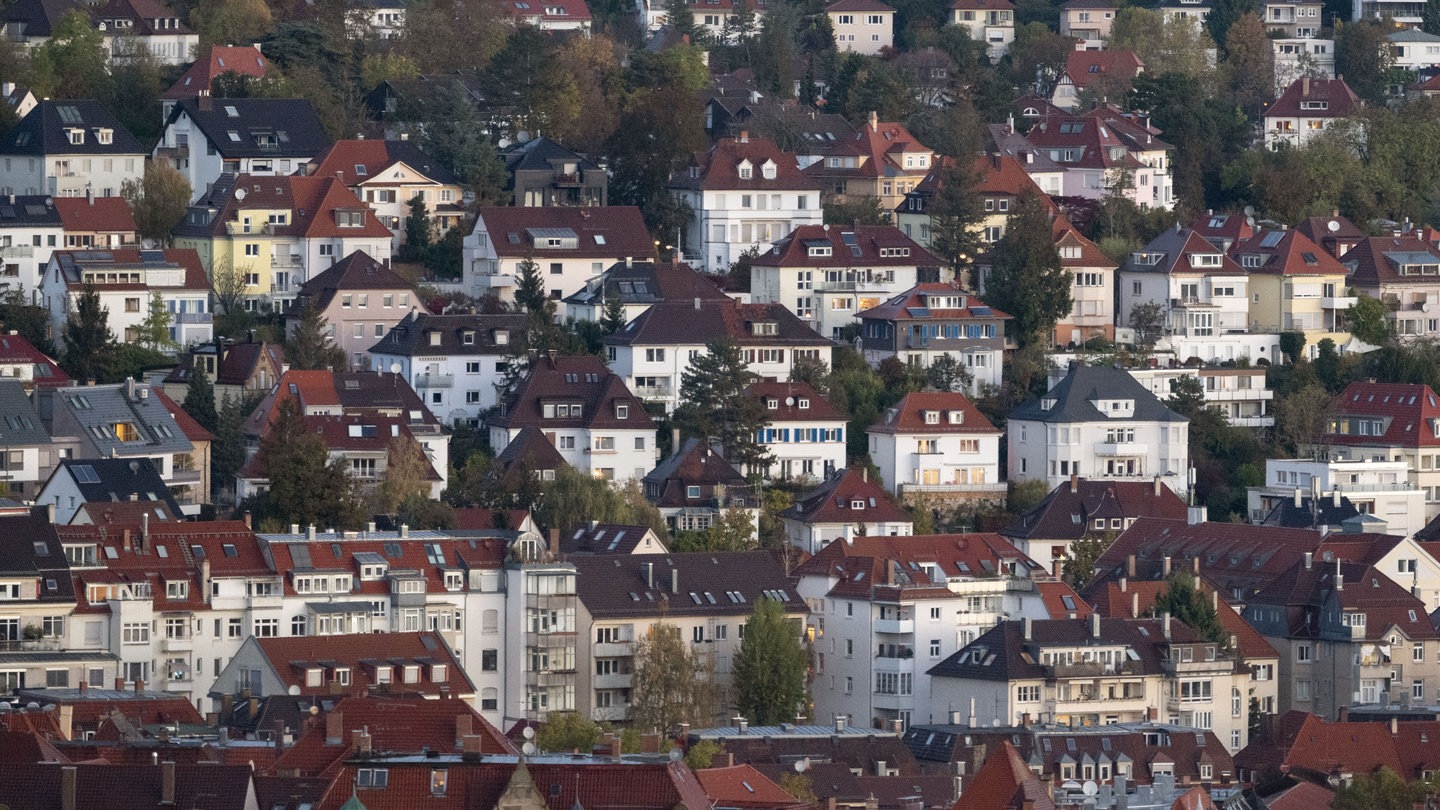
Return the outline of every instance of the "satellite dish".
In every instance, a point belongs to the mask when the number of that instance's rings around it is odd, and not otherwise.
[[[398,374],[401,370],[401,366],[397,363],[392,363],[389,369],[391,373]]]
[[[313,716],[317,716],[320,712],[319,706],[312,705],[309,709],[309,713]]]
[[[795,403],[795,399],[792,395],[792,397],[786,397],[785,404],[788,406],[793,406]]]
[[[1242,210],[1246,217],[1253,217],[1255,210],[1253,206],[1248,205]]]
[[[236,200],[243,201],[247,195],[246,189],[241,188],[237,188],[234,193]]]
[[[1083,783],[1082,790],[1083,794],[1090,797],[1096,796],[1098,792],[1098,786],[1094,780],[1087,780]]]
[[[668,753],[668,758],[670,762],[677,762],[683,758],[683,753],[679,747],[672,747]]]
[[[535,736],[535,732],[534,728],[530,726],[526,726],[522,731],[522,736],[527,740],[532,740]]]
[[[537,750],[535,744],[532,742],[526,741],[522,747],[522,753],[527,756],[533,756]]]
[[[293,684],[287,688],[287,694],[290,696],[299,696],[301,693],[301,689],[297,684]]]
[[[1337,232],[1340,228],[1340,223],[1336,220],[1332,220],[1327,223],[1327,230],[1333,233]]]
[[[32,701],[26,704],[26,710],[36,710],[40,709],[40,705],[37,701]]]
[[[1421,308],[1423,312],[1428,313],[1431,309],[1431,304],[1427,303],[1423,304]]]
[[[1255,227],[1255,220],[1253,216],[1246,216],[1246,223],[1248,227],[1253,228]]]
[[[794,764],[794,770],[798,773],[803,773],[807,768],[807,760],[803,759],[797,760]]]

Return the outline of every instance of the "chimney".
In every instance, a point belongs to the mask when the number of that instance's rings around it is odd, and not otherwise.
[[[1332,494],[1332,507],[1338,509],[1341,505],[1341,493],[1339,489],[1335,489]]]
[[[76,766],[66,765],[61,767],[61,810],[76,810],[77,802],[77,790],[78,770]]]
[[[679,594],[679,574],[678,569],[671,569],[671,590],[672,594]]]
[[[89,685],[87,680],[79,680],[78,687],[81,695],[87,694]]]
[[[1158,498],[1161,494],[1162,481],[1160,475],[1155,475],[1153,481],[1153,495]]]
[[[866,465],[861,467],[862,477],[862,482],[868,483],[868,465]]]
[[[87,183],[86,190],[86,196],[87,202],[90,207],[94,207],[94,192],[92,187]]]
[[[1091,617],[1091,636],[1097,639],[1101,637],[1101,622],[1099,612],[1092,612]]]
[[[749,135],[748,131],[743,130],[739,133],[739,137],[738,139],[740,143],[745,144],[749,144]]]
[[[693,301],[695,311],[701,311],[701,297],[695,297]]]
[[[1140,611],[1140,594],[1137,592],[1132,593],[1131,608],[1131,618],[1138,619]]]
[[[1313,561],[1314,557],[1313,552],[1308,551],[1304,553],[1304,566],[1305,570],[1311,570],[1313,566]]]
[[[978,727],[978,724],[976,712],[976,699],[973,695],[970,699],[969,713],[968,718],[968,725],[970,728],[974,728]]]
[[[1293,489],[1293,506],[1297,509],[1301,508],[1302,504],[1302,491],[1299,487]]]
[[[326,729],[326,743],[333,745],[341,744],[343,740],[343,713],[337,709],[333,709],[325,715]]]
[[[251,696],[248,700],[248,715],[252,722],[258,717],[259,709],[259,698],[256,696]]]
[[[1136,555],[1132,554],[1127,556],[1126,569],[1127,575],[1132,578],[1136,576]]]
[[[1335,587],[1336,591],[1343,591],[1344,583],[1343,573],[1341,569],[1341,563],[1338,557],[1335,561]]]
[[[622,741],[620,735],[617,733],[612,735],[610,747],[610,755],[613,760],[620,761],[622,753]]]
[[[835,732],[843,732],[846,726],[848,718],[843,714],[835,714]]]
[[[1310,77],[1307,75],[1302,78],[1302,96],[1310,96]]]
[[[122,691],[125,689],[126,679],[123,677],[115,677],[115,691]]]
[[[166,761],[161,763],[161,805],[175,805],[176,784],[175,761]]]
[[[1162,627],[1163,637],[1168,641],[1171,637],[1171,615],[1169,611],[1165,611],[1162,615]]]
[[[308,525],[307,530],[307,540],[313,543],[316,539],[316,528],[313,523]]]
[[[1027,642],[1032,640],[1032,620],[1029,616],[1022,618],[1023,638]]]
[[[1128,586],[1128,577],[1122,576],[1119,580],[1119,588],[1122,593],[1127,592]]]
[[[560,556],[560,540],[558,528],[551,528],[549,532],[549,552],[553,560],[558,560]]]
[[[1170,556],[1167,555],[1163,557],[1162,564],[1162,568],[1163,576],[1167,578],[1170,576],[1172,567],[1172,561]]]
[[[557,368],[558,350],[554,349],[549,349],[547,355],[551,369]]]
[[[1390,732],[1392,736],[1398,736],[1398,718],[1392,715],[1390,718]]]
[[[462,741],[462,752],[463,758],[467,760],[478,759],[481,753],[482,739],[481,735],[470,734],[464,737]]]
[[[247,511],[243,513],[242,519],[247,529],[252,528],[252,515],[250,511]]]
[[[58,706],[58,720],[62,737],[66,740],[73,740],[73,720],[74,706],[69,704]]]
[[[363,756],[369,756],[373,751],[373,738],[367,729],[362,729],[353,732],[352,740],[353,746],[357,753]]]
[[[145,690],[145,681],[141,679],[136,679],[134,682],[134,690],[136,694],[142,694]]]
[[[868,121],[869,128],[873,132],[878,131],[878,115],[876,111],[873,110],[869,112]]]
[[[1070,493],[1075,495],[1078,491],[1078,473],[1072,473],[1070,479]]]
[[[739,735],[745,735],[748,731],[748,719],[743,717],[738,719],[737,729]]]

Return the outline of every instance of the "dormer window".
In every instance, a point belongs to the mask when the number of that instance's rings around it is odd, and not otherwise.
[[[753,179],[753,165],[747,160],[740,162],[737,167],[737,172],[740,179]]]
[[[762,176],[764,179],[771,180],[775,179],[777,175],[777,166],[773,161],[767,160],[762,166]]]
[[[111,145],[113,142],[113,129],[107,128],[100,128],[97,132],[97,139],[100,145]]]
[[[70,128],[66,130],[68,141],[71,145],[82,145],[84,142],[84,130],[77,128]]]
[[[492,331],[492,339],[496,345],[508,345],[509,339],[508,330],[497,330]]]
[[[1222,262],[1220,254],[1202,253],[1204,254],[1191,254],[1191,261],[1192,265],[1198,267],[1220,267]]]
[[[956,425],[963,424],[964,411],[952,410],[948,412],[948,418],[949,424]]]
[[[800,398],[798,401],[798,408],[803,410],[804,409],[808,409],[810,406],[810,400],[807,398]]]
[[[475,330],[464,330],[462,333],[462,345],[471,346],[475,343]]]
[[[766,399],[766,406],[768,410],[774,410],[778,409],[779,403],[778,398],[771,397]]]
[[[774,322],[768,322],[758,321],[751,324],[751,331],[752,335],[761,336],[774,336],[778,335],[778,323]]]
[[[1300,102],[1300,109],[1305,110],[1328,110],[1328,101],[1318,100],[1310,100]]]
[[[928,425],[938,425],[940,422],[940,412],[927,410],[923,412],[924,422]]]
[[[629,405],[624,403],[616,403],[615,408],[615,417],[622,420],[628,419],[629,409]]]
[[[438,347],[442,345],[442,333],[438,331],[429,331],[429,345],[433,347]]]
[[[335,218],[337,226],[343,228],[359,228],[364,226],[364,216],[365,212],[361,210],[335,210]]]

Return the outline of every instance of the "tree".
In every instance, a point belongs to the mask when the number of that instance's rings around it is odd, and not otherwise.
[[[1111,34],[1107,41],[1107,48],[1133,51],[1145,65],[1145,70],[1160,73],[1178,73],[1204,80],[1213,71],[1207,53],[1214,47],[1210,36],[1190,18],[1164,16],[1160,11],[1127,5],[1116,12]]]
[[[1018,344],[1022,347],[1046,342],[1058,319],[1071,311],[1071,277],[1061,264],[1059,254],[1052,238],[1049,217],[1039,195],[1032,191],[1025,191],[1013,206],[1005,233],[992,250],[992,268],[985,285],[986,303],[1012,316],[1011,327]]]
[[[799,627],[786,616],[782,603],[762,597],[757,603],[745,627],[744,638],[734,662],[734,684],[738,711],[757,726],[770,725],[786,722],[808,709],[805,681],[808,664],[808,654],[801,641]]]
[[[723,511],[712,525],[703,530],[677,533],[671,548],[677,552],[697,551],[716,552],[727,552],[752,550],[757,547],[756,526],[750,512],[744,509],[729,509]]]
[[[1390,345],[1395,339],[1394,321],[1390,317],[1389,308],[1380,300],[1361,293],[1347,314],[1350,333],[1356,338],[1366,343],[1377,346]]]
[[[1426,1],[1421,13],[1421,30],[1432,35],[1440,35],[1440,0],[1426,0]]]
[[[408,202],[409,213],[405,221],[405,242],[402,246],[402,254],[406,261],[423,260],[430,250],[434,232],[434,225],[429,214],[428,208],[422,196],[418,194]]]
[[[711,767],[715,756],[723,752],[721,746],[713,740],[707,739],[702,739],[698,743],[691,745],[686,753],[685,759],[687,766],[694,770],[703,770]]]
[[[401,52],[408,56],[423,74],[444,74],[481,68],[503,47],[509,26],[502,21],[499,4],[470,2],[466,0],[422,0],[407,5],[405,31],[399,44]]]
[[[567,465],[556,471],[555,481],[547,483],[534,512],[535,519],[543,526],[565,531],[584,522],[594,520],[606,523],[644,525],[654,529],[659,536],[667,536],[668,529],[658,510],[644,498],[637,483],[619,490],[609,482],[586,475]]]
[[[79,11],[66,11],[51,29],[50,38],[32,50],[30,57],[32,90],[38,98],[64,99],[107,98],[111,96],[113,84],[107,69],[107,59],[103,34],[91,24],[87,14]]]
[[[142,181],[128,180],[122,182],[120,194],[129,205],[141,238],[162,245],[168,243],[171,229],[184,218],[190,201],[191,189],[186,177],[163,160],[147,161]]]
[[[822,203],[824,224],[843,225],[886,225],[889,218],[880,198],[866,195],[836,195],[828,198]]]
[[[1274,409],[1275,420],[1274,435],[1278,449],[1286,457],[1294,458],[1307,455],[1310,449],[1324,432],[1333,406],[1333,397],[1319,383],[1312,383],[1276,401]]]
[[[1134,346],[1146,354],[1150,352],[1163,334],[1165,320],[1164,309],[1159,301],[1151,301],[1134,304],[1129,315],[1129,324],[1134,333]]]
[[[1010,53],[1011,79],[1015,85],[1032,88],[1041,96],[1048,97],[1053,93],[1055,86],[1065,69],[1069,54],[1075,50],[1076,39],[1056,33],[1050,26],[1042,22],[1032,21],[1017,26]]]
[[[644,637],[635,644],[634,655],[633,694],[630,719],[633,725],[643,730],[655,729],[665,736],[671,735],[682,722],[698,727],[712,723],[717,712],[716,695],[712,674],[681,636],[679,627],[662,620],[652,625]]]
[[[1258,120],[1265,104],[1273,98],[1275,83],[1274,50],[1263,21],[1254,12],[1247,12],[1231,25],[1225,43],[1228,88],[1231,97],[1250,119]]]
[[[1385,37],[1392,29],[1387,22],[1370,19],[1347,23],[1336,31],[1335,54],[1335,70],[1356,95],[1372,104],[1384,105],[1387,89],[1386,74],[1392,63],[1391,50]]]
[[[602,332],[606,335],[615,334],[625,327],[627,323],[625,309],[619,295],[607,297],[601,321]]]
[[[1086,587],[1094,576],[1096,563],[1100,557],[1113,541],[1113,535],[1095,536],[1087,535],[1072,543],[1063,565],[1063,576],[1065,581],[1078,591]]]
[[[263,517],[279,525],[293,524],[326,526],[340,528],[358,525],[360,517],[350,478],[341,458],[330,461],[327,447],[321,437],[308,429],[295,401],[287,399],[282,405],[277,420],[262,440],[259,455],[271,487],[259,498],[258,511]]]
[[[547,132],[572,128],[579,114],[580,102],[576,81],[559,59],[558,48],[554,39],[534,26],[520,25],[513,30],[504,46],[490,62],[482,77],[482,85],[491,99],[501,99],[510,113],[505,118],[511,132]]]
[[[313,301],[307,299],[302,305],[296,322],[285,345],[285,356],[291,368],[298,370],[325,370],[343,371],[346,367],[346,358],[342,349],[334,343],[329,334],[327,323],[322,313]]]
[[[674,414],[674,424],[685,435],[718,444],[724,457],[742,470],[763,467],[768,457],[767,450],[756,441],[756,432],[769,424],[769,415],[762,400],[745,392],[759,377],[749,370],[740,346],[728,337],[708,344],[706,352],[693,359],[682,374],[680,389],[680,403]]]
[[[1298,331],[1282,331],[1279,336],[1279,347],[1287,362],[1291,364],[1299,362],[1302,358],[1302,354],[1306,340],[1304,332]]]
[[[111,40],[112,56],[109,61],[110,66],[112,93],[105,101],[121,124],[142,143],[152,143],[158,140],[164,120],[161,110],[160,95],[167,86],[166,68],[150,51],[139,37],[116,33]]]
[[[1187,572],[1179,571],[1171,574],[1167,581],[1166,589],[1157,596],[1154,611],[1155,616],[1167,613],[1193,630],[1196,634],[1221,646],[1228,644],[1229,633],[1221,622],[1216,609],[1212,602],[1198,586],[1198,578]]]
[[[550,753],[572,751],[589,754],[602,738],[602,731],[597,724],[572,711],[556,712],[547,713],[546,721],[540,726],[535,739],[536,746],[542,751]]]
[[[87,283],[68,318],[63,330],[64,354],[62,365],[71,377],[79,381],[99,379],[114,349],[114,342],[108,326],[108,309],[102,307],[98,293],[93,286]]]
[[[1254,14],[1260,10],[1256,0],[1215,0],[1205,19],[1205,27],[1212,41],[1223,46],[1228,45],[1228,34],[1231,27],[1246,14]]]
[[[1378,771],[1367,774],[1359,774],[1350,780],[1349,784],[1342,787],[1330,804],[1331,810],[1411,810],[1418,805],[1424,805],[1427,799],[1435,795],[1436,789],[1433,783],[1426,781],[1408,782],[1393,771],[1382,766]]]
[[[182,409],[204,428],[213,434],[217,433],[219,426],[219,417],[216,407],[215,391],[207,373],[192,362],[185,399],[181,403]]]
[[[246,460],[247,454],[245,442],[244,423],[252,409],[244,400],[227,393],[221,400],[215,436],[211,446],[211,475],[212,491],[218,499],[221,493],[227,494],[227,501],[233,498],[236,475]]]
[[[211,45],[244,44],[254,43],[272,29],[273,21],[269,6],[262,0],[201,0],[190,14],[189,21],[200,37],[199,49],[203,54]]]
[[[954,278],[965,289],[973,289],[969,273],[975,257],[983,252],[982,224],[986,216],[981,195],[976,192],[977,175],[970,161],[970,154],[965,154],[944,161],[937,179],[937,187],[927,205],[931,218],[931,232],[930,251],[950,267]]]
[[[241,311],[239,304],[242,298],[249,288],[249,277],[253,269],[253,264],[246,262],[237,266],[234,262],[232,253],[214,261],[210,276],[211,290],[215,297],[216,302],[226,315],[234,315]]]
[[[940,354],[931,364],[927,370],[927,378],[931,387],[944,392],[968,391],[974,381],[974,377],[963,364],[958,361],[953,354],[948,352]]]
[[[693,42],[697,42],[700,34],[704,33],[696,25],[693,11],[688,3],[683,0],[665,0],[664,4],[666,24],[677,33]]]
[[[528,255],[517,265],[516,284],[514,299],[517,307],[531,315],[532,319],[537,319],[543,322],[554,322],[555,304],[546,294],[544,277],[538,263]]]
[[[377,487],[373,501],[375,513],[392,514],[397,511],[401,503],[414,496],[428,496],[430,466],[426,453],[418,441],[408,434],[393,437],[387,448],[386,474]]]
[[[153,351],[162,352],[176,349],[179,345],[170,337],[170,330],[173,318],[164,300],[157,291],[151,294],[147,316],[136,329],[136,343]]]
[[[24,290],[18,287],[12,287],[0,292],[0,324],[6,330],[14,330],[43,353],[52,356],[58,356],[50,335],[49,313],[44,308],[31,303]]]

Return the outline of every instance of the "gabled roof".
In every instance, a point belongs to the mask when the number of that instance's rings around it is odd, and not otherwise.
[[[29,363],[33,365],[34,385],[42,387],[56,387],[69,384],[71,380],[68,374],[61,369],[55,361],[38,350],[23,337],[16,333],[0,334],[0,364],[18,364]]]
[[[796,497],[792,506],[781,512],[783,518],[798,520],[811,525],[829,523],[912,523],[912,515],[894,503],[890,496],[879,484],[868,481],[868,474],[863,470],[845,468],[834,473],[816,488]]]
[[[244,386],[249,382],[257,367],[263,362],[272,364],[278,376],[285,363],[283,346],[262,341],[235,344],[224,347],[216,371],[214,384],[221,385]]]
[[[1095,611],[1108,618],[1137,618],[1151,612],[1161,595],[1169,592],[1170,586],[1168,580],[1118,580],[1110,579],[1094,589],[1086,589]],[[1279,654],[1241,615],[1227,605],[1220,604],[1216,606],[1216,615],[1225,632],[1235,638],[1239,653],[1247,661],[1278,658]],[[1202,578],[1196,583],[1199,593],[1212,598],[1217,592]]]
[[[669,186],[673,188],[712,190],[820,190],[822,184],[801,171],[793,154],[785,153],[770,139],[758,136],[743,135],[718,140],[708,152],[694,155],[688,167],[672,178]],[[741,177],[742,168],[748,170],[749,177]]]
[[[1347,417],[1377,417],[1382,420],[1383,432],[1377,435],[1360,435],[1355,432],[1348,433],[1326,432],[1322,439],[1325,443],[1346,446],[1384,446],[1418,448],[1440,446],[1440,439],[1435,428],[1440,416],[1440,398],[1428,385],[1359,381],[1350,383],[1331,403],[1333,418],[1342,421]]]
[[[1134,154],[1136,150],[1131,140],[1122,137],[1106,121],[1087,115],[1057,115],[1042,117],[1027,134],[1030,142],[1049,151],[1064,149],[1078,152],[1073,159],[1064,161],[1061,165],[1067,169],[1080,168],[1101,169],[1140,169],[1144,166]]]
[[[174,795],[171,803],[162,802],[162,780],[165,768],[148,765],[126,765],[83,763],[76,766],[75,810],[103,810],[116,807],[204,807],[216,810],[244,810],[252,793],[252,769],[246,764],[227,765],[212,763],[174,765]],[[62,793],[62,767],[61,763],[0,764],[0,803],[14,810],[39,810],[55,806]]]
[[[508,471],[517,465],[521,465],[531,473],[549,470],[553,471],[568,466],[567,462],[538,426],[528,424],[517,434],[495,458],[496,465],[502,469]]]
[[[1144,70],[1144,63],[1135,52],[1124,50],[1109,50],[1087,51],[1070,51],[1067,57],[1064,75],[1069,77],[1075,86],[1082,88],[1088,85],[1095,75],[1111,75],[1130,80]],[[1071,0],[1071,4],[1067,4],[1066,8],[1114,8],[1111,4],[1102,0]],[[1071,5],[1079,2],[1084,5]]]
[[[460,185],[460,180],[440,162],[422,151],[413,140],[338,140],[314,157],[309,166],[309,174],[317,176],[333,176],[350,186],[365,184],[385,186],[382,174],[401,163],[437,184]]]
[[[912,392],[887,411],[881,419],[866,429],[866,433],[897,435],[903,434],[976,435],[998,435],[1002,432],[994,426],[965,394],[955,392]],[[927,417],[927,413],[939,414],[934,423]]]
[[[1297,230],[1262,231],[1235,243],[1231,249],[1232,255],[1240,257],[1241,263],[1250,273],[1290,276],[1313,275],[1344,276],[1348,269],[1338,260],[1303,233]],[[1255,260],[1245,261],[1246,256],[1257,256],[1259,264],[1255,266]]]
[[[1310,714],[1293,711],[1279,718],[1277,738],[1253,742],[1235,756],[1237,766],[1258,773],[1262,771],[1301,768],[1320,774],[1347,773],[1358,776],[1372,773],[1383,766],[1400,775],[1404,770],[1396,745],[1387,724],[1374,722],[1329,722]]]
[[[1168,663],[1168,647],[1173,644],[1197,644],[1205,641],[1177,619],[1169,621],[1169,636],[1165,634],[1165,619],[1104,618],[1093,615],[1090,621],[1063,619],[1029,620],[1030,638],[1025,638],[1025,622],[1017,620],[1003,621],[927,671],[931,676],[994,681],[1046,679],[1050,668],[1041,663],[1041,656],[1034,651],[1049,646],[1074,646],[1088,644],[1125,647],[1136,654],[1125,663],[1135,663],[1137,675],[1162,673],[1162,664]],[[1092,632],[1098,622],[1099,634]]]
[[[1132,400],[1134,404],[1133,415],[1123,420],[1129,422],[1157,422],[1176,423],[1189,421],[1166,407],[1164,403],[1126,371],[1109,366],[1088,366],[1081,363],[1072,363],[1068,374],[1042,397],[1023,404],[1009,415],[1010,420],[1017,420],[1062,423],[1085,422],[1106,422],[1111,418],[1093,404],[1101,400]]]
[[[0,19],[8,29],[7,33],[22,35],[26,38],[45,38],[50,36],[54,27],[65,13],[76,12],[89,17],[89,11],[85,6],[73,0],[18,0],[5,9],[3,15]]]
[[[1055,804],[1048,791],[1013,746],[1006,740],[987,757],[984,763],[965,789],[961,803],[968,810],[1055,810]]]
[[[1096,569],[1102,576],[1128,576],[1132,579],[1162,579],[1166,559],[1170,559],[1172,569],[1192,568],[1197,559],[1205,576],[1231,601],[1236,601],[1235,591],[1242,591],[1242,599],[1267,584],[1309,552],[1314,552],[1322,540],[1320,533],[1307,529],[1292,529],[1209,522],[1190,525],[1184,521],[1142,517],[1125,530],[1097,560]],[[1136,557],[1135,573],[1130,574],[1128,557]]]
[[[1107,527],[1111,518],[1125,519],[1149,517],[1173,520],[1186,520],[1188,508],[1184,500],[1163,484],[1129,481],[1103,481],[1076,477],[1057,486],[1042,501],[1000,532],[1004,537],[1032,539],[1078,540],[1090,531],[1096,518],[1105,518]]]
[[[760,599],[769,598],[779,602],[787,614],[806,613],[806,606],[792,585],[781,562],[769,550],[719,553],[702,552],[636,555],[606,555],[578,556],[570,561],[576,568],[576,593],[586,609],[595,619],[613,619],[625,617],[749,616]]]
[[[1013,317],[986,304],[975,294],[963,290],[955,284],[929,282],[919,284],[876,306],[857,313],[856,318],[886,321],[987,321],[1000,323]],[[944,300],[953,298],[963,302],[963,307],[936,306],[937,301],[943,304]]]
[[[1116,263],[1110,258],[1093,242],[1077,230],[1064,216],[1056,215],[1052,220],[1052,232],[1055,238],[1056,249],[1061,252],[1061,265],[1068,268],[1102,268],[1117,269]],[[1078,256],[1066,256],[1067,248],[1078,249]]]
[[[17,448],[25,446],[49,445],[51,439],[31,400],[25,393],[23,384],[20,380],[12,378],[0,378],[0,446],[7,448]]]
[[[8,577],[24,576],[35,577],[37,582],[36,601],[43,603],[74,602],[75,597],[65,553],[55,528],[50,521],[46,507],[40,506],[25,511],[0,514],[0,532],[11,539],[24,538],[24,542],[9,542],[0,544],[0,573]]]
[[[644,403],[631,393],[621,378],[613,373],[599,356],[553,356],[540,359],[531,366],[530,372],[517,388],[500,415],[490,418],[489,424],[518,430],[531,425],[545,429],[583,427],[591,429],[653,429],[653,419],[644,408]],[[545,405],[558,402],[581,405],[580,412],[574,416],[545,418]],[[628,406],[625,418],[620,418],[616,405]]]
[[[52,200],[66,232],[87,232],[96,231],[125,232],[133,235],[138,229],[128,202],[122,197],[56,197]]]
[[[1431,285],[1440,284],[1440,276],[1419,272],[1402,274],[1402,270],[1411,267],[1440,265],[1440,248],[1412,234],[1398,236],[1368,237],[1358,241],[1343,257],[1343,264],[1350,268],[1351,282],[1358,286],[1373,288],[1383,284],[1406,284]]]
[[[522,313],[455,314],[434,315],[413,309],[369,350],[371,354],[409,356],[462,356],[507,355],[513,345],[522,345],[530,323],[528,316]]]
[[[582,154],[568,148],[557,142],[545,137],[538,137],[522,143],[513,144],[500,152],[505,162],[507,171],[513,173],[517,171],[554,171],[556,164],[575,163],[579,171],[597,171],[601,169],[599,165]]]
[[[84,272],[115,268],[131,270],[183,270],[181,283],[173,285],[159,285],[147,272],[142,282],[94,280],[88,282],[101,292],[113,290],[159,291],[172,290],[202,291],[210,288],[208,276],[196,250],[173,248],[162,250],[120,249],[101,250],[56,251],[52,254],[51,265],[58,268],[66,287],[73,289],[85,285]]]
[[[180,99],[193,98],[210,93],[214,80],[223,73],[229,72],[256,77],[264,76],[270,64],[258,46],[239,46],[213,45],[207,55],[196,60],[162,95],[162,99]]]
[[[806,174],[822,178],[843,177],[871,178],[913,176],[921,174],[926,170],[905,168],[903,156],[906,152],[932,154],[932,150],[922,144],[900,123],[879,121],[872,111],[869,121],[860,127],[851,139],[819,144],[820,150],[829,155],[855,157],[859,159],[854,167],[831,167],[826,160],[818,161],[805,169]],[[839,11],[848,10],[861,11],[865,9],[833,9]],[[872,0],[856,0],[868,4]],[[885,10],[894,11],[886,5]]]
[[[139,142],[102,103],[92,100],[70,100],[56,101],[47,99],[39,102],[0,142],[0,154],[39,155],[144,155],[145,149]],[[105,131],[109,131],[110,143],[103,143],[99,140]],[[73,144],[71,132],[81,140]]]
[[[844,422],[847,418],[830,405],[824,397],[806,382],[757,381],[745,388],[748,395],[762,399],[775,405],[767,409],[768,417],[772,423],[823,421]]]
[[[593,521],[578,526],[560,537],[560,550],[562,555],[585,554],[663,554],[668,552],[663,538],[658,537],[650,527],[643,525],[621,524],[606,524]]]
[[[195,35],[194,31],[186,25],[179,14],[159,0],[110,0],[103,5],[91,11],[92,20],[114,31],[124,24],[126,36],[157,36]]]
[[[479,209],[475,231],[488,233],[491,246],[499,256],[509,258],[582,258],[613,259],[629,257],[651,260],[655,257],[655,246],[638,208],[631,206],[609,206],[605,207],[491,207]],[[561,246],[553,247],[548,243],[552,237],[561,241]],[[574,246],[566,246],[572,239]]]
[[[53,476],[63,475],[75,482],[85,503],[108,501],[129,501],[133,495],[136,499],[162,503],[172,515],[182,514],[180,508],[149,458],[129,458],[68,459],[61,461]]]
[[[214,215],[202,224],[181,223],[176,229],[176,234],[221,237],[228,237],[231,225],[240,225],[242,211],[274,209],[289,211],[288,221],[282,224],[266,224],[274,235],[304,238],[390,239],[391,233],[349,187],[335,177],[290,175],[282,177],[222,174],[208,193],[190,209],[214,209]],[[361,227],[340,227],[336,214],[341,211],[359,214],[362,219]]]
[[[246,435],[262,436],[277,418],[284,403],[293,399],[299,404],[302,413],[331,413],[393,415],[406,418],[413,431],[423,425],[438,430],[439,423],[405,379],[392,372],[346,372],[338,374],[327,370],[305,371],[292,369],[285,372],[275,387],[246,419]]]
[[[321,311],[325,310],[339,293],[353,291],[413,291],[415,286],[384,264],[360,250],[356,250],[305,282],[299,290],[291,315],[298,314],[304,302],[312,302]]]
[[[795,569],[794,576],[822,576],[839,579],[834,590],[852,598],[869,598],[874,589],[892,588],[923,595],[926,590],[948,598],[953,595],[945,586],[945,580],[989,577],[1003,574],[1025,577],[1043,573],[1043,569],[994,532],[963,534],[900,536],[862,535],[831,543]],[[937,568],[934,578],[926,569]]]
[[[247,157],[314,158],[332,143],[310,102],[305,99],[251,97],[247,98],[215,98],[207,97],[178,100],[167,121],[167,127],[183,114],[192,120],[221,156],[228,159]]]
[[[748,483],[742,473],[716,450],[700,439],[690,438],[643,477],[647,500],[662,508],[676,508],[713,503],[720,499],[713,491],[721,485],[736,496],[741,496],[749,490]],[[687,492],[690,486],[701,486],[701,495],[692,496]]]
[[[797,810],[811,806],[796,799],[750,765],[740,764],[727,767],[716,767],[695,771],[695,775],[706,794],[717,806],[741,808],[763,808],[767,810]]]
[[[663,301],[682,302],[697,299],[719,301],[729,298],[713,279],[683,263],[639,262],[618,262],[612,265],[600,276],[590,279],[584,288],[564,299],[567,305],[601,305],[612,299],[617,299],[624,305],[648,305]]]
[[[190,452],[194,447],[158,398],[149,397],[150,386],[126,384],[78,387],[74,386],[56,390],[53,401],[56,414],[64,410],[79,425],[87,443],[93,445],[108,461],[113,456],[153,456],[161,454]],[[136,433],[123,437],[117,434],[115,426],[122,423],[132,425]],[[120,462],[128,465],[129,461],[138,459],[125,458]]]
[[[1426,640],[1440,638],[1440,634],[1427,617],[1425,603],[1386,575],[1367,564],[1340,561],[1328,562],[1316,559],[1307,567],[1305,561],[1297,561],[1269,584],[1249,597],[1246,610],[1255,605],[1266,605],[1284,609],[1287,638],[1318,638],[1321,634],[1319,609],[1331,604],[1338,609],[1364,611],[1367,619],[1361,638],[1374,641],[1383,639],[1394,629],[1399,628],[1408,638]],[[1348,628],[1354,638],[1354,628]]]
[[[752,267],[809,267],[826,268],[939,266],[942,262],[893,225],[864,225],[854,226],[832,225],[808,225],[797,228],[753,260]]]
[[[12,203],[8,196],[0,201],[0,228],[22,228],[27,230],[45,228],[61,228],[63,223],[54,204],[57,199],[48,195],[15,195]]]
[[[1341,78],[1330,79],[1306,77],[1294,80],[1264,112],[1264,118],[1290,117],[1311,118],[1345,118],[1364,104]]]
[[[631,321],[625,328],[603,340],[606,345],[629,346],[672,346],[701,345],[727,338],[742,346],[815,347],[831,347],[833,343],[817,333],[782,303],[756,304],[738,304],[733,299],[721,300],[701,300],[699,307],[690,301],[656,303]],[[765,334],[756,324],[775,323],[774,334]]]

